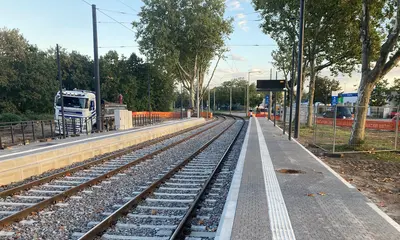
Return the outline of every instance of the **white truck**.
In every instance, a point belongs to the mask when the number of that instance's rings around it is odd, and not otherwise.
[[[91,91],[73,89],[75,90],[63,90],[64,114],[66,133],[72,134],[85,133],[90,133],[96,125],[96,100],[95,93]],[[127,106],[123,104],[104,102],[102,105],[102,117],[104,122],[103,124],[109,129],[113,129],[114,119],[113,121],[114,114],[114,110],[119,109],[127,109]],[[62,120],[61,103],[60,92],[58,91],[55,97],[54,104],[55,113],[54,117],[55,123],[55,132],[59,134],[63,134]]]

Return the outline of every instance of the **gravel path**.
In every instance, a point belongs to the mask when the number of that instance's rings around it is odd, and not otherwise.
[[[16,223],[1,230],[8,232],[14,232],[14,236],[6,239],[69,239],[73,232],[80,232],[85,230],[88,223],[94,219],[102,219],[104,210],[113,206],[121,199],[132,196],[132,192],[136,190],[136,186],[144,186],[161,172],[167,170],[165,167],[182,160],[190,155],[193,150],[198,148],[214,136],[220,132],[228,125],[230,121],[226,121],[211,130],[205,132],[194,138],[187,141],[129,169],[117,175],[108,181],[104,181],[97,185],[87,189],[61,203],[51,206],[36,214],[31,215],[24,221]],[[182,138],[194,132],[190,132],[177,137],[169,139],[149,148],[161,147],[167,145],[178,138]],[[144,148],[133,153],[138,156],[149,150],[148,148]],[[199,128],[193,131],[200,131]]]

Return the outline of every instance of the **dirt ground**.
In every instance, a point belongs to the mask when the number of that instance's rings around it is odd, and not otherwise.
[[[374,153],[357,153],[347,154],[340,158],[327,157],[322,155],[323,151],[318,148],[314,148],[309,146],[312,141],[312,135],[306,134],[300,134],[301,137],[300,142],[319,157],[334,170],[342,176],[346,180],[357,187],[358,190],[366,196],[398,223],[400,223],[400,154],[392,152]]]

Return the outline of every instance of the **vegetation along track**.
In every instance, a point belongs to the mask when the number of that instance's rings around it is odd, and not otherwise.
[[[24,184],[11,188],[0,193],[0,229],[12,223],[25,217],[33,212],[40,210],[97,183],[113,176],[126,169],[135,165],[188,140],[218,125],[218,124],[203,124],[200,128],[205,128],[197,132],[195,127],[178,133],[173,136],[179,136],[190,131],[195,129],[194,134],[179,139],[168,144],[158,144],[159,146],[151,147],[145,154],[141,153],[135,155],[135,151],[146,147],[142,145],[121,151],[64,171]],[[171,139],[171,134],[167,137],[156,139],[147,143],[147,147],[152,146],[167,139]]]
[[[109,212],[104,212],[105,218],[98,222],[94,221],[89,223],[87,232],[74,232],[73,237],[81,240],[86,239],[93,239],[101,235],[105,239],[182,239],[184,236],[183,231],[185,226],[196,209],[198,204],[212,181],[213,178],[220,169],[221,165],[240,133],[244,125],[244,120],[240,121],[235,121],[222,131],[204,144],[192,154],[179,163],[171,165],[168,171],[162,174],[147,186],[138,186],[136,191],[132,193],[134,196],[125,199],[121,204],[112,206],[116,210]]]

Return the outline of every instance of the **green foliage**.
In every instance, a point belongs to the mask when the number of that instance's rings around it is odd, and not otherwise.
[[[53,107],[54,97],[59,88],[59,82],[57,78],[57,70],[56,57],[54,48],[44,51],[40,50],[34,45],[29,44],[19,32],[18,30],[0,29],[0,113],[16,113],[23,119],[33,120],[38,119],[48,119],[48,115],[40,115],[54,113]],[[124,95],[124,101],[130,110],[148,110],[148,80],[150,80],[151,90],[151,110],[169,111],[173,98],[173,78],[152,65],[145,63],[133,53],[127,58],[119,55],[113,50],[100,58],[100,76],[102,95],[102,99],[115,103],[119,94]],[[88,56],[83,55],[75,51],[69,53],[61,47],[60,56],[63,87],[70,90],[75,89],[94,90],[93,69],[93,60]]]
[[[385,79],[383,80],[382,80],[376,84],[374,89],[371,94],[370,102],[370,106],[383,106],[387,103],[388,97],[389,99],[390,90],[388,86],[389,84],[387,80]]]
[[[342,72],[350,73],[354,68],[355,64],[360,58],[359,54],[360,50],[359,37],[359,24],[356,20],[360,10],[358,0],[343,1],[306,1],[305,12],[305,39],[304,52],[305,64],[307,67],[312,60],[316,62],[315,70],[319,71],[325,68],[329,67],[332,72]],[[286,75],[290,62],[293,44],[297,40],[298,30],[298,19],[299,1],[295,0],[253,0],[254,8],[260,11],[263,19],[261,26],[263,31],[277,41],[279,47],[278,51],[274,52],[274,61]]]
[[[3,113],[5,114],[0,114],[0,122],[17,122],[25,120],[19,115],[12,113]]]
[[[393,86],[391,87],[389,91],[390,93],[388,100],[390,101],[394,101],[394,102],[396,106],[400,106],[400,78],[396,78],[395,77]]]
[[[237,78],[230,81],[226,81],[221,84],[221,86],[215,88],[216,107],[221,109],[228,110],[230,102],[230,88],[232,88],[232,110],[241,110],[245,106],[246,100],[245,96],[246,92],[246,89],[248,82],[242,78]],[[249,86],[249,99],[250,107],[255,107],[262,103],[265,93],[257,92],[255,84],[254,83]],[[213,103],[213,89],[211,92],[211,103]]]
[[[201,90],[204,82],[204,77],[210,66],[211,60],[217,55],[221,56],[226,38],[232,31],[232,19],[224,19],[225,7],[225,0],[191,0],[183,1],[173,0],[169,1],[159,0],[144,0],[144,5],[139,13],[140,19],[138,22],[134,22],[133,26],[137,31],[136,37],[140,46],[140,51],[152,62],[161,69],[170,74],[174,78],[183,83],[185,88],[189,91],[192,107],[194,99],[194,89],[195,79],[199,79]]]
[[[329,104],[331,103],[332,91],[337,91],[341,90],[340,83],[338,80],[327,78],[329,77],[322,77],[318,76],[316,77],[315,90],[315,94],[314,103],[317,102],[321,102],[325,104]]]

